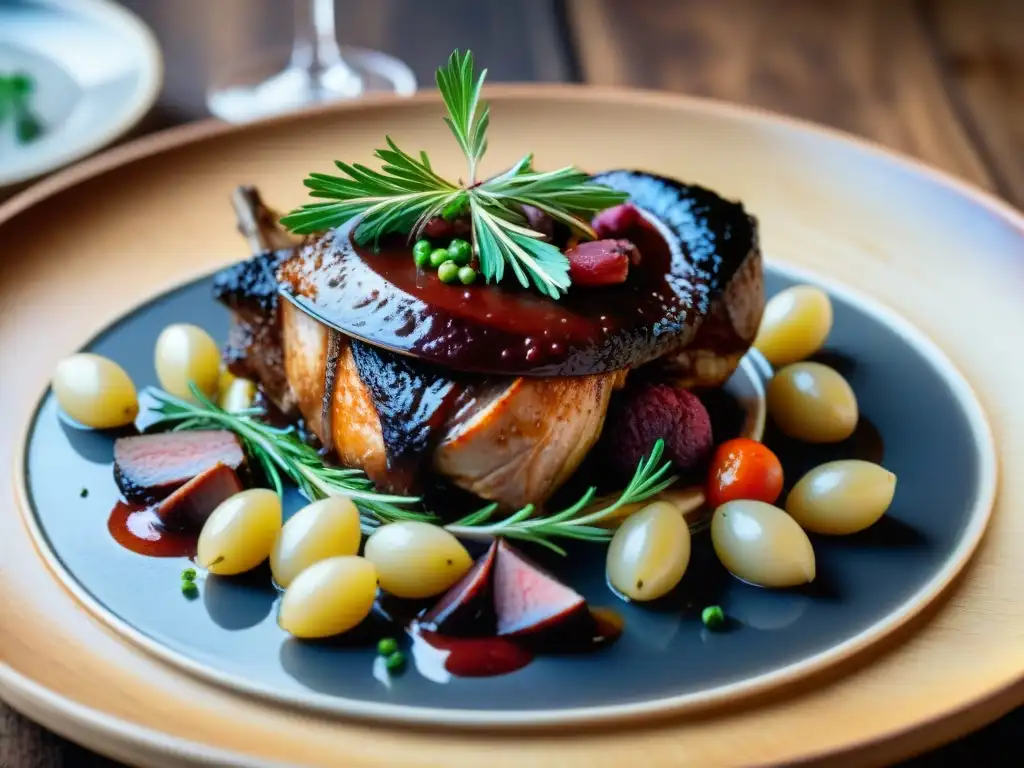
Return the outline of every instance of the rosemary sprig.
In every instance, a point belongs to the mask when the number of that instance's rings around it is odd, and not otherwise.
[[[242,440],[251,456],[259,462],[278,495],[283,493],[283,476],[288,477],[308,499],[315,500],[334,495],[342,495],[351,498],[359,508],[364,533],[370,533],[381,524],[401,520],[433,521],[433,516],[426,512],[405,508],[419,504],[419,498],[378,493],[369,479],[359,470],[327,466],[311,446],[302,441],[293,427],[278,428],[259,421],[260,409],[227,412],[208,399],[195,385],[190,385],[196,402],[187,402],[158,389],[149,388],[145,392],[159,404],[151,410],[160,415],[151,426],[173,426],[174,430],[228,429]]]
[[[671,466],[670,462],[660,463],[664,447],[663,441],[658,439],[648,457],[641,461],[631,481],[614,501],[592,512],[584,513],[596,494],[596,488],[592,487],[574,504],[554,514],[534,517],[535,505],[527,505],[508,517],[488,525],[499,505],[492,504],[444,527],[459,538],[482,539],[501,537],[532,542],[546,547],[562,555],[566,552],[550,539],[563,538],[594,542],[608,541],[615,531],[596,525],[614,516],[623,506],[643,501],[665,490],[677,480],[675,476],[665,477]]]
[[[282,495],[285,476],[296,484],[303,495],[312,500],[334,495],[350,496],[359,508],[364,533],[369,534],[382,524],[404,520],[413,520],[441,525],[435,515],[422,509],[419,498],[385,494],[375,491],[372,482],[359,470],[327,466],[314,449],[300,439],[294,427],[278,428],[259,421],[262,411],[258,408],[228,412],[220,408],[192,384],[195,403],[185,401],[151,387],[144,392],[159,404],[150,411],[159,415],[150,426],[169,426],[175,430],[226,429],[236,434],[263,468],[268,479],[278,493]],[[597,490],[592,486],[574,504],[556,513],[534,516],[537,511],[534,505],[527,505],[505,518],[491,523],[500,505],[492,504],[443,527],[460,539],[481,540],[503,537],[536,543],[565,556],[565,550],[552,540],[560,538],[594,542],[608,541],[615,531],[599,524],[613,519],[623,507],[649,499],[671,486],[677,478],[669,475],[670,461],[662,463],[663,441],[658,439],[648,457],[641,461],[630,483],[615,499],[590,512]]]
[[[304,181],[312,197],[328,200],[305,205],[283,217],[282,223],[297,234],[310,234],[344,224],[356,216],[362,217],[353,235],[359,245],[377,244],[383,235],[402,231],[418,237],[429,220],[440,215],[448,219],[469,215],[475,254],[485,281],[495,283],[504,279],[506,264],[523,287],[531,286],[557,300],[570,286],[566,255],[529,227],[521,206],[532,205],[585,237],[595,237],[587,219],[594,213],[626,200],[628,195],[591,181],[588,175],[571,166],[548,172],[535,172],[529,154],[509,170],[485,182],[476,182],[478,167],[488,147],[489,106],[479,100],[487,70],[475,75],[472,53],[455,51],[437,73],[437,84],[449,114],[445,119],[468,162],[468,183],[457,185],[435,174],[424,151],[418,160],[399,148],[390,137],[386,137],[388,148],[374,152],[384,164],[378,172],[359,164],[335,163],[344,177],[313,173]]]

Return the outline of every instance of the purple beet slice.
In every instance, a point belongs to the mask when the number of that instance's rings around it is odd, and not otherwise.
[[[165,528],[173,530],[199,530],[220,503],[243,490],[243,486],[236,472],[230,467],[222,463],[218,463],[202,472],[172,493],[157,506],[155,510]]]
[[[486,554],[479,558],[469,572],[440,599],[438,603],[421,618],[419,623],[427,629],[442,635],[456,637],[470,637],[493,636],[496,631],[496,621],[493,591],[493,575],[498,546],[497,541],[491,545]]]
[[[497,621],[497,635],[552,647],[583,642],[592,635],[593,621],[584,598],[502,539],[498,544],[493,576],[494,604]]]
[[[148,434],[119,438],[114,445],[114,474],[116,483],[127,500],[138,503],[150,503],[164,499],[186,483],[219,463],[242,475],[246,468],[245,452],[238,438],[231,432],[224,430],[204,430]]]

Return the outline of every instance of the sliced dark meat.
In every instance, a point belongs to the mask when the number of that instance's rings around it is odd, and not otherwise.
[[[578,643],[593,636],[593,620],[584,598],[531,560],[504,540],[499,540],[494,571],[494,598],[498,635],[549,647]]]
[[[220,503],[243,490],[243,486],[236,472],[230,467],[222,463],[218,463],[202,472],[172,493],[156,507],[156,513],[165,527],[172,530],[199,530]]]
[[[479,558],[470,571],[453,587],[419,620],[421,625],[442,635],[460,637],[477,636],[493,636],[496,632],[496,618],[493,591],[493,572],[498,544],[496,540],[484,555]]]
[[[437,439],[438,433],[454,410],[461,387],[448,373],[430,364],[352,340],[350,346],[358,374],[370,395],[379,420],[392,484],[403,488],[412,488],[420,462]]]
[[[146,434],[120,438],[114,444],[114,475],[118,486],[127,500],[139,503],[151,503],[165,498],[189,481],[220,463],[239,473],[245,474],[247,470],[245,452],[237,436],[226,430],[205,430]]]

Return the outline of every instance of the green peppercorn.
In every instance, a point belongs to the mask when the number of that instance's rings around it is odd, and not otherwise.
[[[190,567],[184,569],[181,574],[182,581],[194,582],[197,577],[197,572],[195,568]]]
[[[460,266],[468,264],[471,258],[472,252],[470,243],[463,239],[457,238],[452,240],[448,247],[448,251],[452,260]]]
[[[463,266],[458,271],[458,280],[465,285],[469,285],[474,283],[477,277],[477,273],[476,270],[468,266]]]
[[[713,605],[703,609],[701,617],[704,625],[709,629],[714,630],[724,628],[726,621],[725,614],[721,607],[717,605]]]
[[[413,247],[414,260],[417,266],[422,268],[428,265],[433,247],[429,240],[423,239],[417,241]]]
[[[398,652],[398,643],[394,638],[388,637],[382,639],[378,642],[377,649],[378,654],[385,657],[389,657]]]
[[[181,585],[181,591],[187,598],[192,599],[198,596],[198,587],[194,581],[182,580]]]
[[[444,263],[450,260],[450,253],[445,249],[439,248],[434,250],[430,253],[429,260],[430,265],[435,268],[439,268]]]
[[[385,663],[386,667],[389,672],[396,672],[402,669],[405,663],[405,655],[400,651],[396,651],[387,657]]]
[[[453,283],[459,278],[459,268],[453,261],[449,260],[442,263],[438,268],[438,278],[444,283]]]

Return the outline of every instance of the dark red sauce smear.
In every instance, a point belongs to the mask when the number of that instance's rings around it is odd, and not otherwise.
[[[108,530],[116,541],[128,550],[142,555],[154,557],[193,557],[196,553],[198,535],[193,532],[178,532],[164,529],[155,511],[150,507],[131,505],[120,501],[112,510],[108,523]]]
[[[501,286],[444,284],[433,271],[416,269],[404,236],[381,242],[378,249],[355,246],[351,236],[355,222],[308,241],[278,272],[283,294],[314,317],[350,336],[390,350],[419,357],[453,370],[504,375],[558,376],[596,374],[634,367],[688,343],[715,297],[745,257],[757,249],[756,225],[739,204],[728,202],[709,191],[664,178],[628,172],[604,173],[600,180],[629,193],[646,218],[618,235],[633,242],[643,256],[623,284],[601,288],[574,288],[556,302],[531,289],[521,288],[509,269]]]
[[[465,638],[446,637],[426,630],[414,632],[414,642],[418,640],[428,644],[435,649],[449,652],[444,661],[444,669],[452,675],[460,677],[486,677],[504,675],[518,670],[526,666],[533,658],[533,654],[515,643],[499,637]]]
[[[456,677],[492,677],[512,673],[526,666],[538,655],[543,655],[547,650],[542,643],[528,649],[518,642],[500,637],[461,638],[446,636],[424,629],[413,623],[409,629],[414,645],[414,656],[416,643],[424,643],[436,651],[446,652],[445,656],[425,661],[422,656],[417,655],[417,664],[443,665],[444,672]],[[590,636],[580,638],[579,642],[569,645],[561,641],[549,650],[557,654],[589,652],[613,643],[622,634],[623,622],[620,616],[611,609],[599,608],[590,610],[594,621],[594,628]],[[425,675],[436,680],[438,676],[427,669]]]

